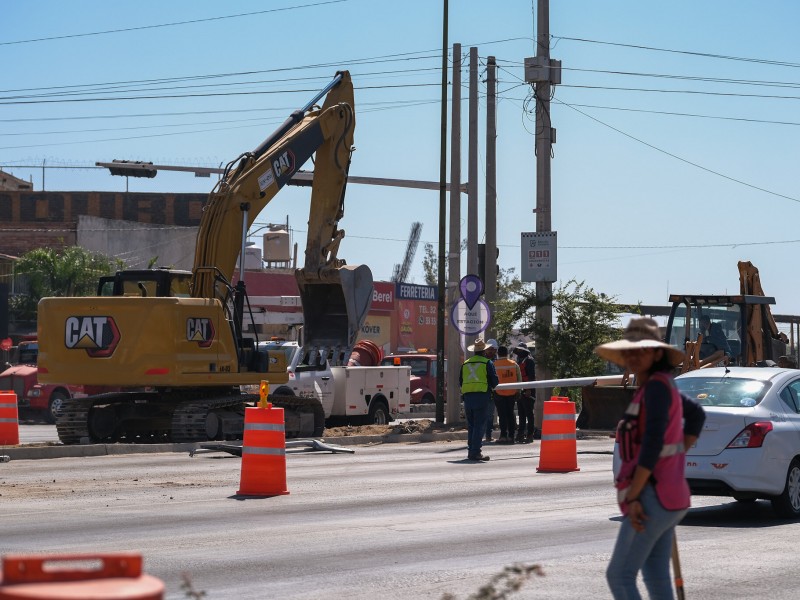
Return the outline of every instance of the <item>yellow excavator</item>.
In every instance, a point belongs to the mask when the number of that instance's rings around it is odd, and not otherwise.
[[[344,197],[353,144],[355,121],[353,86],[348,72],[342,71],[314,98],[291,116],[255,150],[243,154],[228,164],[205,205],[198,232],[192,271],[159,269],[122,271],[100,280],[96,297],[41,299],[38,309],[39,381],[52,382],[121,387],[123,391],[65,400],[56,423],[59,437],[64,444],[116,441],[139,442],[162,441],[185,442],[242,438],[244,407],[258,399],[258,395],[240,393],[240,386],[257,385],[263,380],[281,384],[288,380],[284,356],[270,356],[256,338],[244,335],[243,323],[249,307],[242,268],[235,286],[232,282],[237,259],[244,256],[246,234],[260,212],[313,154],[315,159],[304,267],[296,271],[304,317],[304,347],[332,357],[348,357],[371,304],[372,274],[366,265],[350,266],[336,256],[345,232],[337,226],[344,213]],[[324,428],[324,412],[316,398],[270,397],[274,405],[284,407],[287,437],[319,436]]]

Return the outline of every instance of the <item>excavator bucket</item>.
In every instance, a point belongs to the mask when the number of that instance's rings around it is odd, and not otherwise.
[[[373,278],[369,267],[365,265],[346,265],[333,269],[328,269],[319,277],[307,277],[303,268],[295,272],[303,309],[304,320],[303,333],[303,346],[307,351],[316,349],[323,350],[325,354],[329,354],[332,364],[343,364],[348,358],[369,310],[371,303],[373,290]]]

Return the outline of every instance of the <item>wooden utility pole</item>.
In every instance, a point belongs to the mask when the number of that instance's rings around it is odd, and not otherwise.
[[[485,254],[484,263],[485,273],[480,275],[484,277],[485,297],[493,315],[496,308],[497,290],[497,265],[496,204],[497,195],[496,190],[496,61],[494,56],[489,56],[487,66],[487,111],[486,144],[485,236]],[[496,338],[496,329],[493,319],[485,333],[485,338]]]
[[[461,269],[461,191],[456,185],[450,188],[450,203],[447,306],[447,317],[459,297],[459,285]],[[453,61],[452,72],[451,144],[450,179],[454,181],[461,181],[461,44],[454,44],[452,52]],[[461,363],[460,335],[447,319],[446,323],[449,331],[446,342],[447,354],[447,390],[446,423],[451,424],[461,421],[460,412],[459,368]]]

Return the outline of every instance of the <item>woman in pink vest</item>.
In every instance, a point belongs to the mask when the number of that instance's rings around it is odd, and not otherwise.
[[[675,528],[690,507],[690,491],[684,476],[684,453],[696,440],[702,428],[705,416],[702,407],[679,394],[671,375],[671,370],[682,362],[684,355],[679,349],[663,342],[656,320],[648,318],[631,319],[622,340],[597,346],[596,353],[601,357],[622,366],[635,375],[638,388],[617,429],[617,436],[622,464],[616,479],[619,504],[624,517],[606,575],[614,599],[641,599],[636,586],[637,575],[640,570],[651,599],[673,599],[673,592],[669,565]]]

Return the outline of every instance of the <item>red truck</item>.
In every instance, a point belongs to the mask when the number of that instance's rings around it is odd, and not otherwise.
[[[72,397],[84,397],[88,395],[111,390],[105,389],[97,389],[87,390],[85,386],[56,384],[43,385],[38,383],[38,370],[37,366],[38,350],[38,341],[29,339],[21,341],[12,353],[11,363],[15,363],[0,373],[0,390],[7,390],[15,392],[17,399],[17,403],[21,413],[31,413],[49,423],[55,423],[62,401]]]
[[[382,359],[381,365],[398,365],[411,367],[411,404],[434,404],[436,400],[437,382],[437,355],[432,354],[412,352],[410,353],[400,353],[388,355]],[[445,373],[447,367],[445,362]]]

